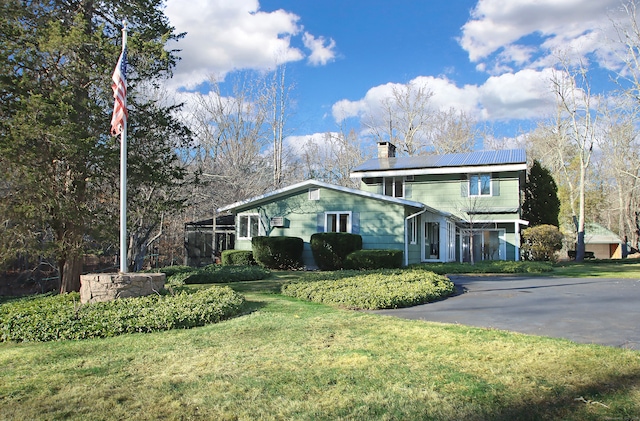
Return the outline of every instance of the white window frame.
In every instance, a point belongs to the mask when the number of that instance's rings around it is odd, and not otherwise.
[[[243,214],[239,214],[237,222],[238,240],[249,240],[253,238],[251,235],[251,219],[257,219],[258,229],[258,236],[263,235],[264,231],[262,226],[262,222],[259,214],[255,213],[247,213]],[[243,218],[247,218],[247,232],[241,232],[241,225],[242,227],[241,220]]]
[[[495,261],[506,261],[506,249],[507,245],[506,236],[506,229],[502,228],[494,228],[490,229],[464,229],[460,231],[460,262],[462,262],[464,257],[463,254],[463,248],[464,238],[476,234],[482,234],[480,247],[484,247],[484,232],[490,231],[493,232],[498,232],[498,238],[499,242],[498,255],[499,258]],[[472,253],[473,251],[469,251]]]
[[[448,252],[447,261],[455,261],[456,239],[456,227],[454,223],[450,221],[447,221],[448,245]]]
[[[308,193],[308,200],[311,201],[316,201],[320,199],[320,189],[318,188],[309,188]]]
[[[382,184],[383,188],[382,189],[384,195],[392,197],[404,198],[405,186],[405,178],[400,176],[395,177],[383,177]],[[392,190],[389,195],[387,191],[387,181],[391,179],[392,181]],[[396,192],[398,184],[402,190],[400,196],[396,195],[397,191]]]
[[[491,173],[472,173],[474,174],[469,174],[468,179],[468,193],[469,197],[492,196],[492,182]],[[489,189],[488,193],[483,194],[482,191],[483,177],[488,177],[488,185]],[[472,178],[477,176],[477,184],[476,186],[477,190],[477,194],[472,194]]]
[[[418,234],[419,216],[415,217],[408,220],[409,226],[408,225],[409,240],[410,244],[417,244],[418,240]]]
[[[352,233],[352,211],[330,211],[325,213],[324,230],[326,232],[341,232]],[[328,231],[329,223],[329,219],[330,215],[336,215],[336,222],[337,226],[339,225],[340,215],[347,215],[348,219],[347,220],[347,231]]]

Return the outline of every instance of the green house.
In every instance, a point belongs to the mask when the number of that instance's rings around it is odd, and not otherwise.
[[[347,232],[361,235],[364,249],[396,249],[404,251],[404,263],[497,260],[520,260],[520,228],[528,223],[520,218],[521,191],[526,171],[526,156],[524,150],[482,151],[468,153],[411,157],[396,157],[394,145],[382,141],[378,146],[378,158],[367,161],[352,170],[351,177],[361,179],[361,189],[346,188],[310,179],[266,194],[220,208],[217,212],[227,212],[236,216],[236,249],[251,250],[251,238],[256,235],[301,237],[305,243],[303,259],[308,267],[315,267],[309,244],[310,236],[317,232]]]

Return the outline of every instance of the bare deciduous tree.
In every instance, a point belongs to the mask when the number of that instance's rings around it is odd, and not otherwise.
[[[590,165],[597,132],[600,98],[592,94],[586,67],[581,64],[577,67],[570,67],[567,61],[562,61],[560,69],[555,72],[551,82],[557,99],[558,112],[555,136],[556,146],[554,150],[557,154],[558,166],[567,172],[571,162],[566,160],[565,155],[567,148],[574,153],[578,166],[578,177],[576,189],[571,188],[572,196],[576,191],[578,204],[577,215],[574,208],[574,214],[577,218],[577,237],[576,260],[580,261],[584,259],[585,243],[585,195],[587,179],[587,170]],[[571,184],[571,180],[567,175],[567,182]]]
[[[610,225],[617,226],[617,230],[621,237],[630,236],[630,240],[637,246],[639,241],[637,220],[640,204],[640,163],[638,131],[636,124],[638,116],[636,107],[625,98],[617,98],[612,107],[605,110],[603,126],[604,133],[599,142],[601,154],[600,177],[605,187],[610,189],[610,206],[607,207],[606,216],[617,218]]]
[[[365,124],[376,141],[388,141],[397,146],[400,151],[410,156],[417,155],[426,151],[427,146],[425,136],[433,112],[431,108],[431,99],[434,94],[426,85],[413,81],[405,85],[394,85],[390,96],[381,101],[379,110],[372,110],[366,118],[367,120]]]
[[[290,110],[290,96],[293,86],[286,83],[286,64],[282,64],[277,66],[270,76],[265,79],[265,83],[264,90],[260,98],[262,104],[266,109],[266,116],[272,137],[272,146],[273,184],[274,188],[279,188],[282,184],[284,175],[283,170],[283,151],[286,123],[288,119]]]
[[[351,130],[346,133],[342,126],[340,132],[327,132],[321,139],[315,138],[309,138],[303,146],[300,159],[303,167],[304,178],[311,178],[342,186],[355,188],[359,188],[359,180],[350,179],[350,174],[352,169],[370,157],[362,148],[362,144],[355,131]]]
[[[476,131],[476,121],[463,111],[459,111],[453,108],[449,108],[448,110],[435,112],[430,122],[428,134],[429,143],[436,154],[458,153],[463,152],[469,152],[473,150],[475,145]]]
[[[451,108],[444,110],[439,110],[432,105],[433,92],[425,83],[415,80],[405,85],[393,85],[389,96],[380,101],[377,108],[371,110],[365,118],[365,125],[367,130],[376,142],[387,141],[395,145],[400,153],[410,156],[428,154],[438,154],[462,152],[468,152],[474,149],[476,137],[476,121],[467,113]]]

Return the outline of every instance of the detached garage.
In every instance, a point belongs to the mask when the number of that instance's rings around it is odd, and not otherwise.
[[[622,259],[622,240],[616,234],[597,223],[587,223],[585,227],[585,251],[594,253],[594,257],[598,259]]]

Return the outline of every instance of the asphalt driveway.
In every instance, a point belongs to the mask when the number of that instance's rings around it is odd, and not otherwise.
[[[513,331],[528,334],[564,338],[581,343],[591,343],[640,350],[640,280],[632,279],[521,277],[517,276],[455,276],[449,276],[459,289],[460,294],[438,302],[402,309],[373,311],[376,313],[410,319],[459,324]]]

